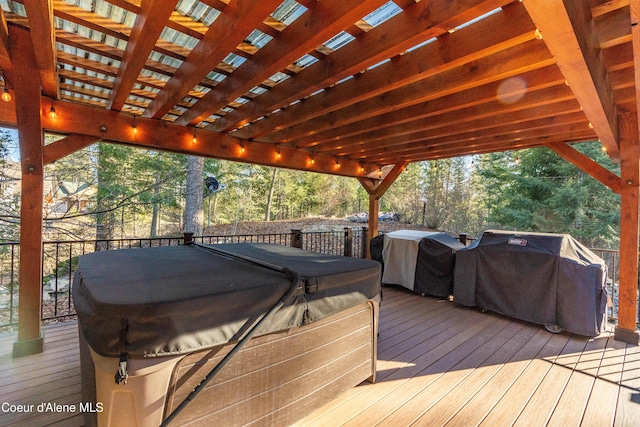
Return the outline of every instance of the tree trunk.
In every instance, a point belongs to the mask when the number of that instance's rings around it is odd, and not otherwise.
[[[189,232],[193,232],[195,236],[202,235],[203,215],[203,191],[204,182],[203,178],[204,170],[204,157],[188,156],[187,160],[188,164],[187,168],[187,172],[185,206],[184,231]]]
[[[277,175],[278,169],[274,168],[271,182],[270,189],[266,206],[265,217],[265,221],[270,221],[271,211],[272,204],[275,186]]]

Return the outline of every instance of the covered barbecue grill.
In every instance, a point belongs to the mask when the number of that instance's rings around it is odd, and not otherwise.
[[[602,331],[607,299],[605,262],[568,234],[527,233],[489,230],[471,245],[457,252],[454,273],[454,301],[467,306],[475,306],[516,318],[554,328],[561,328],[569,332],[589,336],[596,336]]]
[[[316,404],[325,403],[335,397],[336,390],[342,391],[374,376],[377,302],[380,286],[380,266],[373,261],[318,254],[279,245],[247,244],[180,246],[98,252],[80,257],[73,288],[73,299],[78,313],[81,353],[83,402],[102,402],[105,411],[96,415],[99,425],[159,425],[179,405],[222,356],[230,352],[235,344],[285,295],[284,305],[259,327],[251,341],[220,374],[179,417],[179,423],[213,420],[221,425],[243,424],[266,418],[290,423],[305,415]],[[116,385],[113,375],[121,375],[123,360],[126,366],[125,380]],[[90,414],[85,414],[85,422],[92,426],[97,420]],[[301,395],[303,386],[310,390]]]
[[[464,247],[458,240],[444,232],[432,232],[413,230],[399,230],[381,235],[372,240],[371,247],[372,259],[376,259],[383,264],[382,283],[400,285],[416,292],[423,294],[445,298],[452,294],[453,272],[456,251]]]

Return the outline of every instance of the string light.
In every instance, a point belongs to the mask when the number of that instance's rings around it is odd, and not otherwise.
[[[278,160],[281,159],[281,147],[279,143],[277,146],[277,156],[276,156]]]
[[[240,151],[243,155],[245,152],[245,148],[244,143],[240,143]]]
[[[49,110],[49,115],[51,119],[55,119],[57,115],[56,109],[55,108],[53,104],[53,99],[52,102],[51,106]]]
[[[134,114],[133,119],[133,123],[132,127],[134,135],[137,135],[138,129],[137,131],[136,117]]]
[[[193,133],[192,144],[196,144],[197,143],[196,128],[194,125],[193,129]]]
[[[1,98],[4,102],[10,102],[12,98],[7,86],[7,81],[6,77],[3,73],[1,77],[3,79],[4,85],[2,93]]]
[[[6,80],[5,82],[5,86],[3,89],[3,91],[1,97],[4,102],[10,102],[11,100],[12,99],[7,87],[6,86]]]

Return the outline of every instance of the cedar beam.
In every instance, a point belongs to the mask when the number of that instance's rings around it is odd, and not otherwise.
[[[12,68],[11,60],[9,50],[9,39],[7,23],[3,11],[0,7],[0,69],[5,70]],[[6,81],[4,84],[6,85]]]
[[[608,187],[613,191],[620,194],[621,190],[620,178],[616,175],[593,160],[564,142],[553,142],[547,144],[548,147],[568,161]]]
[[[620,163],[621,169],[620,244],[618,320],[614,335],[615,339],[636,345],[639,343],[639,334],[637,329],[636,320],[638,309],[636,301],[638,286],[639,205],[640,179],[640,140],[639,142],[637,115],[633,113],[620,114]]]
[[[368,239],[365,246],[365,258],[371,259],[370,248],[370,243],[371,239],[377,236],[379,223],[378,219],[379,213],[379,200],[393,183],[407,167],[408,162],[399,162],[392,167],[394,168],[385,170],[381,168],[382,176],[380,180],[376,180],[366,177],[361,177],[357,179],[369,195],[369,213],[368,224],[369,228]]]
[[[569,0],[522,0],[525,6],[547,46],[555,58],[559,67],[602,143],[613,160],[619,159],[617,114],[609,77],[602,56],[590,9],[590,2]]]
[[[162,150],[213,158],[314,172],[353,177],[363,177],[379,169],[379,165],[366,163],[359,160],[322,154],[289,146],[240,139],[233,136],[200,128],[187,127],[163,120],[136,117],[136,128],[137,132],[133,133],[133,117],[126,113],[89,107],[70,102],[56,101],[54,105],[57,113],[54,119],[47,114],[53,102],[45,98],[39,105],[43,128],[48,131],[64,134],[78,134],[94,137],[103,141],[131,145],[153,150]],[[71,146],[66,155],[75,150]],[[196,143],[192,142],[195,131]],[[4,109],[0,105],[0,113]]]
[[[32,44],[38,48],[34,50],[35,57],[35,61],[40,74],[40,81],[43,93],[48,96],[57,98],[59,87],[57,72],[57,65],[55,41],[55,31],[53,9],[53,4],[52,0],[25,0],[24,5],[26,13],[29,18],[30,30],[30,36],[32,39]]]
[[[22,168],[21,192],[19,278],[18,338],[13,347],[13,356],[18,357],[43,352],[43,337],[41,331],[42,269],[43,172],[43,146],[44,142],[40,111],[40,99],[41,95],[40,76],[36,62],[33,45],[28,31],[16,26],[10,26],[11,54],[17,72],[13,76],[16,112],[20,145],[20,153]]]
[[[44,146],[43,151],[43,161],[44,165],[52,163],[70,154],[101,140],[95,136],[75,134],[66,137],[53,143]]]

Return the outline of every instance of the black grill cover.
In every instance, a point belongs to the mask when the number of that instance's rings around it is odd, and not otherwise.
[[[230,254],[254,258],[258,263],[195,246],[176,246],[95,252],[80,257],[73,284],[72,294],[83,336],[94,351],[102,356],[115,357],[125,352],[132,357],[152,357],[182,354],[228,342],[272,307],[292,284],[285,274],[257,264],[261,262],[296,271],[301,275],[302,286],[270,322],[264,323],[258,334],[273,332],[315,321],[379,295],[380,265],[374,261],[313,253],[281,245],[244,243],[212,246]]]
[[[567,331],[588,336],[596,336],[601,332],[606,309],[607,293],[605,284],[606,276],[606,266],[604,261],[568,234],[527,233],[489,230],[471,245],[457,252],[454,273],[454,301],[467,306],[477,306],[512,317],[542,325],[556,325]]]
[[[416,257],[414,278],[412,291],[438,297],[447,297],[451,295],[453,282],[453,272],[456,251],[465,246],[456,239],[445,232],[423,232],[418,244],[417,254],[410,255]],[[398,231],[380,235],[370,241],[371,258],[380,262],[384,271],[384,238],[392,238],[396,232],[399,237],[408,232],[416,234],[421,232],[400,230]],[[403,285],[402,283],[385,283]],[[410,254],[403,254],[405,256]]]

